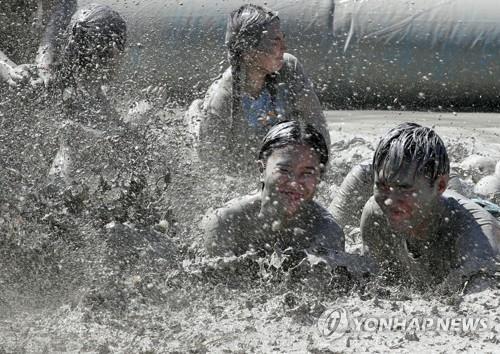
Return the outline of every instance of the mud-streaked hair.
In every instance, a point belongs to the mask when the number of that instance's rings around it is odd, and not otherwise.
[[[228,50],[229,63],[231,67],[232,79],[231,125],[234,124],[233,119],[241,108],[242,66],[243,55],[258,47],[269,25],[280,21],[277,13],[263,7],[251,4],[246,4],[231,12],[228,18],[225,40]],[[267,75],[265,85],[269,92],[271,97],[272,104],[275,105],[277,87],[275,75]]]
[[[126,22],[118,13],[108,6],[96,4],[90,4],[78,10],[72,17],[69,25],[66,30],[61,62],[62,80],[68,80],[69,82],[62,82],[66,85],[71,84],[71,79],[74,78],[74,73],[79,70],[83,69],[92,64],[92,58],[95,56],[103,56],[110,55],[112,47],[115,46],[119,51],[123,51],[125,47],[127,30]]]
[[[258,158],[265,164],[272,152],[278,149],[289,146],[298,145],[304,145],[308,146],[317,153],[321,167],[321,173],[323,173],[329,159],[328,147],[322,134],[310,124],[303,125],[296,121],[285,121],[277,124],[270,129],[262,141]]]
[[[416,176],[425,176],[432,185],[441,176],[448,175],[450,171],[450,165],[448,156],[444,142],[442,140],[433,129],[427,127],[423,127],[415,123],[402,123],[388,132],[379,142],[373,158],[373,166],[375,174],[382,172],[383,179],[392,180],[397,175],[400,170],[411,163],[416,164]]]

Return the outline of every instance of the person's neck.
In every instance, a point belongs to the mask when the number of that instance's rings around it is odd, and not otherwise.
[[[415,227],[408,232],[414,239],[421,240],[425,240],[430,239],[431,235],[435,234],[441,224],[441,220],[444,216],[444,202],[442,197],[439,197],[435,204],[430,207],[428,213],[428,217],[423,219],[420,224]]]
[[[247,66],[245,69],[245,80],[243,85],[242,90],[250,96],[255,98],[259,96],[261,92],[264,87],[267,73],[255,67]]]
[[[272,224],[278,222],[280,227],[281,228],[289,226],[304,219],[307,215],[308,211],[308,207],[304,205],[292,215],[288,214],[278,206],[273,204],[272,200],[265,197],[263,192],[260,198],[261,204],[259,212],[259,217],[263,223],[267,223],[272,226]]]

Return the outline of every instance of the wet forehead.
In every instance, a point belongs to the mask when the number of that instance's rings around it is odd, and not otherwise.
[[[305,168],[310,167],[316,168],[319,167],[319,159],[316,152],[308,146],[304,145],[297,146],[289,146],[277,149],[270,155],[268,159],[267,164],[272,167],[280,165],[300,168],[301,167]]]
[[[387,185],[396,186],[401,185],[412,186],[416,184],[418,179],[417,177],[416,164],[412,162],[404,162],[399,168],[391,170],[389,167],[387,167],[378,171],[375,171],[375,182],[382,183]]]
[[[261,43],[266,43],[279,37],[282,37],[283,33],[282,33],[279,20],[275,20],[268,24],[263,32],[262,36]]]
[[[280,21],[278,20],[273,20],[272,22],[267,25],[263,34],[264,34],[264,38],[266,37],[273,38],[277,36],[278,35],[282,34],[280,23]]]

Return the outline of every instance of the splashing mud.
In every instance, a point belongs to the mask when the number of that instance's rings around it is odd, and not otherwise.
[[[257,181],[219,176],[197,162],[185,133],[182,108],[169,106],[153,113],[126,131],[92,138],[78,154],[79,181],[62,188],[48,184],[45,178],[59,143],[55,138],[60,125],[52,119],[35,119],[31,111],[16,111],[16,119],[31,123],[15,125],[12,119],[2,119],[0,156],[7,165],[1,172],[0,216],[1,290],[0,350],[4,352],[196,352],[308,351],[313,353],[326,352],[382,351],[447,350],[494,351],[498,345],[500,290],[489,290],[467,296],[449,295],[444,288],[435,292],[415,291],[410,287],[387,286],[382,280],[331,269],[302,255],[283,254],[266,257],[251,255],[223,259],[205,257],[201,248],[202,235],[196,226],[206,210],[258,187]],[[404,332],[400,331],[349,333],[336,340],[321,336],[317,328],[318,319],[325,309],[340,307],[367,317],[397,316],[432,317],[472,316],[489,318],[491,327],[478,333],[445,332]],[[330,113],[333,158],[326,178],[318,190],[318,201],[328,206],[332,195],[352,166],[370,157],[379,132],[339,118],[340,113]],[[452,161],[459,162],[479,148],[489,155],[479,139],[442,135],[449,140]],[[346,228],[350,250],[359,248],[359,229],[353,224]]]

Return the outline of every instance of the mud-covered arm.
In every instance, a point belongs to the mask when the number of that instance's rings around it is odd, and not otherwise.
[[[458,193],[454,191],[447,190],[446,195],[455,198],[465,209],[470,215],[469,217],[473,218],[480,228],[482,232],[487,239],[495,255],[498,257],[500,244],[500,222],[490,213],[480,205]]]
[[[14,62],[9,59],[6,54],[4,54],[0,49],[0,78],[1,80],[7,82],[10,86],[15,85],[15,82],[22,79],[20,75],[15,73],[13,69],[17,66]]]
[[[463,291],[467,292],[474,291],[474,288],[478,286],[477,282],[484,283],[483,286],[495,286],[497,282],[495,278],[496,262],[492,252],[490,246],[481,241],[477,242],[465,239],[459,240],[457,248],[459,248],[457,257],[459,261],[458,265],[451,269],[449,273],[444,280],[437,288],[441,291],[454,292]]]
[[[29,83],[33,86],[37,86],[40,84],[48,85],[53,75],[51,66],[55,61],[61,36],[65,29],[68,25],[77,5],[77,0],[55,0],[44,2],[43,6],[49,6],[46,12],[47,24],[42,35],[35,60],[35,63],[14,63],[7,58],[3,53],[0,53],[0,75],[3,80],[8,82],[12,86]]]
[[[477,226],[466,231],[458,237],[456,246],[458,263],[452,271],[464,279],[469,279],[474,276],[480,274],[494,275],[496,270],[494,249],[493,251],[487,237],[481,229],[481,228]]]
[[[327,253],[336,252],[345,252],[345,237],[343,231],[329,212],[325,209],[318,205],[318,215],[317,220],[311,220],[314,224],[312,232],[314,236],[313,249],[315,248],[327,251]]]
[[[231,154],[230,145],[232,140],[231,131],[231,90],[227,86],[226,77],[224,76],[213,83],[207,92],[202,105],[200,115],[199,143],[198,150],[199,155],[202,161],[215,164],[217,167],[225,162],[228,163]]]
[[[461,195],[455,192],[447,191],[445,196],[452,197],[450,200],[456,200],[464,209],[455,211],[449,219],[450,221],[451,233],[455,238],[456,262],[446,279],[444,285],[455,290],[471,279],[484,276],[493,278],[496,271],[496,265],[498,254],[498,246],[496,242],[497,222],[491,215],[478,205]]]
[[[58,41],[62,34],[65,30],[69,23],[72,15],[75,11],[77,6],[77,0],[54,0],[51,8],[47,25],[41,39],[36,58],[36,64],[40,66],[47,66],[55,62],[54,61],[58,46]]]
[[[202,221],[201,228],[204,233],[204,242],[207,253],[211,256],[230,256],[243,254],[251,248],[252,239],[251,234],[251,230],[245,230],[246,221],[251,217],[244,213],[241,200],[237,199],[230,202],[223,207],[207,213]]]
[[[362,242],[363,242],[363,254],[372,258],[380,265],[383,264],[398,262],[394,255],[399,253],[399,248],[398,241],[394,236],[387,226],[385,218],[380,208],[373,197],[371,197],[366,204],[362,212],[360,225]]]
[[[360,225],[360,220],[363,208],[366,203],[373,194],[373,174],[372,167],[370,162],[366,162],[355,166],[348,174],[343,181],[339,189],[330,204],[329,209],[335,219],[342,228],[348,225],[356,227]]]
[[[294,56],[289,56],[290,58],[288,64],[291,68],[291,80],[293,83],[292,87],[294,98],[294,109],[299,116],[304,122],[312,124],[324,137],[328,147],[330,148],[330,136],[325,117],[319,100],[314,90],[312,82],[304,71],[304,70],[300,62]]]

